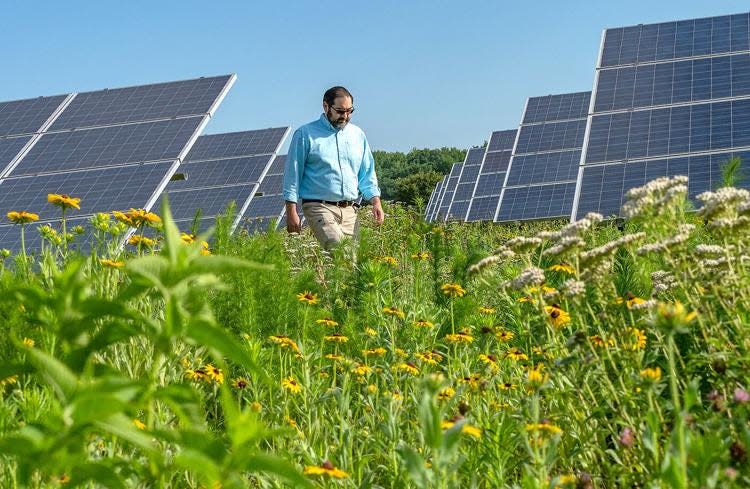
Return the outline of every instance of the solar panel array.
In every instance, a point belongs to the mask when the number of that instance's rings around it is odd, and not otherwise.
[[[56,223],[61,216],[47,202],[47,194],[68,194],[81,199],[81,210],[70,209],[67,214],[70,227],[82,223],[94,213],[138,207],[150,208],[236,78],[233,74],[222,76],[7,102],[0,103],[0,215],[4,217],[11,210],[22,210],[39,213],[41,223]],[[0,225],[0,248],[19,249],[19,227],[6,222]],[[38,246],[38,233],[28,232],[30,248]]]
[[[269,169],[261,183],[255,196],[250,203],[241,224],[250,233],[269,230],[272,224],[278,227],[285,213],[285,201],[283,195],[283,179],[286,155],[277,155],[273,160]]]
[[[500,199],[503,182],[505,178],[518,130],[493,131],[482,161],[472,194],[472,199],[466,214],[466,221],[493,220]]]
[[[433,221],[440,199],[440,197],[446,181],[449,178],[445,175],[437,184],[431,195],[425,210],[426,221],[431,222]]]
[[[691,197],[722,184],[722,164],[734,155],[750,162],[750,13],[608,29],[603,32],[593,91],[530,98],[526,105],[512,155],[491,154],[496,146],[491,141],[475,179],[474,191],[465,216],[466,221],[488,220],[507,221],[571,216],[573,221],[591,210],[609,216],[619,215],[626,191],[660,176],[686,175],[689,179],[689,193]],[[466,198],[457,189],[454,171],[436,189],[426,219],[459,218]],[[488,211],[502,195],[495,214]],[[494,165],[502,170],[486,171]]]
[[[265,197],[257,195],[279,148],[289,132],[289,126],[267,129],[200,136],[164,191],[168,198],[173,216],[179,227],[188,228],[195,218],[199,217],[198,231],[202,231],[211,226],[217,216],[224,213],[231,202],[236,203],[234,227],[245,218],[266,217],[267,209],[262,205]],[[266,184],[280,193],[280,181],[274,173]],[[277,208],[276,217],[280,214]],[[158,206],[163,197],[159,198]]]
[[[440,199],[433,221],[445,221],[449,211],[458,182],[463,164],[464,163],[454,163],[452,167],[445,184]]]
[[[734,154],[745,155],[750,147],[750,23],[748,14],[737,15],[610,29],[605,30],[596,77],[593,108],[587,131],[587,145],[581,163],[579,189],[573,219],[594,210],[606,216],[618,215],[627,190],[660,176],[688,175],[690,197],[721,184],[721,164]]]
[[[528,99],[502,191],[502,196],[495,220],[501,222],[507,221],[567,217],[571,214],[581,153],[586,124],[591,91],[529,98]]]
[[[460,172],[454,193],[446,215],[446,220],[464,220],[470,203],[475,185],[483,160],[484,155],[486,151],[484,147],[480,148],[473,148],[468,151]]]

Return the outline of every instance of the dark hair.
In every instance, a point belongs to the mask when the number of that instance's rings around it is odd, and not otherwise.
[[[352,95],[345,87],[341,86],[334,86],[326,91],[323,96],[323,100],[328,106],[332,106],[336,98],[343,97],[349,97],[353,103],[354,100]]]

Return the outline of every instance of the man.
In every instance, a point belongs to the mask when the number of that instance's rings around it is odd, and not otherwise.
[[[378,225],[385,219],[380,200],[380,192],[374,166],[374,160],[363,130],[349,122],[354,110],[352,94],[345,87],[335,86],[326,91],[323,97],[323,113],[319,119],[302,126],[295,131],[289,148],[284,175],[283,194],[286,202],[287,230],[292,233],[301,231],[301,220],[297,210],[297,203],[301,201],[302,210],[306,220],[317,239],[326,250],[333,248],[344,238],[354,238],[357,216],[355,203],[361,191],[364,199],[370,201],[374,218]]]

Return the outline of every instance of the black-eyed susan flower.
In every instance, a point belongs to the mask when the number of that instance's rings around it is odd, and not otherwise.
[[[474,342],[474,337],[467,333],[461,332],[453,334],[448,334],[445,336],[445,340],[450,343],[464,343],[466,344]]]
[[[466,290],[458,283],[448,283],[441,285],[440,288],[444,295],[453,298],[458,298],[462,297],[466,294]]]
[[[503,342],[507,342],[511,341],[514,337],[515,336],[513,332],[507,330],[501,329],[495,333],[496,338],[500,341]]]
[[[461,427],[461,433],[465,434],[478,439],[481,438],[481,429],[468,423],[464,423]],[[449,420],[445,420],[441,422],[441,429],[446,430],[452,428],[459,421],[464,418],[458,417]]]
[[[637,305],[645,303],[645,299],[635,296],[632,292],[628,291],[625,296],[616,298],[615,304],[625,304],[628,309],[630,309]]]
[[[655,326],[667,333],[671,333],[677,331],[685,331],[687,326],[698,316],[695,311],[689,312],[681,302],[678,301],[674,303],[667,303],[659,302],[655,316],[652,321]]]
[[[296,295],[298,301],[308,305],[314,305],[318,303],[318,296],[315,294],[308,291],[304,291]]]
[[[349,477],[348,473],[334,466],[330,461],[326,460],[319,466],[306,466],[303,472],[305,475],[318,476],[326,476],[339,479],[344,479]]]
[[[615,343],[614,339],[606,339],[606,340],[599,335],[593,335],[588,337],[591,344],[595,347],[599,348],[614,347]]]
[[[422,252],[418,252],[411,255],[411,258],[416,261],[424,261],[429,260],[431,256],[429,252],[425,251],[420,251]]]
[[[534,388],[538,388],[544,385],[548,381],[549,375],[544,371],[544,367],[541,363],[533,368],[530,368],[527,373],[527,381],[530,387]]]
[[[473,388],[478,388],[480,383],[482,382],[482,378],[480,374],[473,373],[467,376],[462,377],[458,379],[458,383],[468,385]]]
[[[553,354],[546,348],[539,346],[533,346],[532,349],[532,353],[535,355],[548,359],[554,359],[554,354]]]
[[[362,350],[363,355],[367,357],[374,356],[382,356],[386,353],[385,349],[381,347],[377,347],[377,348]]]
[[[368,375],[372,372],[372,368],[365,364],[359,363],[352,370],[353,373],[360,376],[364,376]]]
[[[543,419],[538,423],[530,423],[525,425],[526,432],[537,433],[541,433],[551,435],[555,435],[560,434],[564,431],[561,428],[554,424],[548,419]]]
[[[70,208],[74,208],[80,210],[80,203],[81,199],[64,194],[53,194],[51,193],[47,195],[47,201],[52,204],[59,207],[64,210]]]
[[[336,354],[327,354],[323,356],[325,357],[323,358],[334,361],[342,361],[346,358],[344,356]]]
[[[302,387],[294,377],[290,376],[282,380],[281,385],[283,389],[294,394],[298,394],[302,391]]]
[[[112,213],[115,219],[131,227],[136,227],[135,225],[128,215],[122,212],[118,211],[113,211]]]
[[[197,382],[204,381],[211,381],[205,369],[201,367],[194,369],[187,369],[185,372],[185,376],[192,380]]]
[[[419,375],[419,369],[414,363],[410,362],[401,363],[397,364],[394,368],[395,370],[407,373],[411,375],[415,376]]]
[[[433,328],[435,324],[425,319],[421,319],[413,323],[415,327],[422,328]]]
[[[301,353],[296,343],[292,339],[285,335],[273,335],[268,337],[269,340],[283,348],[287,348],[297,353]]]
[[[394,306],[389,306],[391,307],[387,307],[383,308],[383,312],[384,314],[402,319],[405,317],[405,312]]]
[[[157,242],[153,239],[137,234],[132,236],[128,239],[128,243],[132,246],[149,248],[149,249],[154,247]]]
[[[566,325],[571,321],[570,315],[565,311],[555,304],[554,304],[544,308],[550,322],[555,328],[561,328]]]
[[[393,267],[397,267],[398,266],[398,262],[395,257],[389,256],[383,256],[376,259],[378,260],[378,261]]]
[[[316,324],[317,324],[329,327],[335,327],[339,325],[339,323],[329,317],[328,317],[316,320]]]
[[[216,382],[218,384],[222,384],[224,381],[224,375],[221,369],[218,368],[209,363],[204,366],[203,368],[209,380]]]
[[[647,341],[647,337],[644,331],[637,328],[631,327],[626,329],[626,334],[625,347],[630,350],[635,351],[644,349],[646,345]]]
[[[346,336],[342,334],[338,333],[332,333],[332,334],[324,336],[324,340],[328,342],[340,343],[344,343],[348,342],[349,338]]]
[[[443,360],[443,356],[434,350],[432,351],[418,352],[414,355],[420,360],[431,365],[435,365]]]
[[[373,384],[369,384],[366,389],[369,394],[373,394],[377,393],[379,389],[378,389],[377,385]]]
[[[37,214],[25,211],[12,211],[7,213],[7,218],[14,224],[19,224],[24,225],[29,223],[39,221],[39,215]]]
[[[366,327],[364,331],[364,332],[367,336],[374,337],[378,335],[377,331],[374,329],[370,327]]]
[[[234,388],[239,390],[243,390],[249,386],[249,383],[247,379],[243,377],[234,378],[231,384]]]
[[[575,269],[570,265],[564,262],[559,264],[555,264],[549,267],[548,270],[567,274],[571,275],[575,275]]]
[[[491,307],[482,306],[479,308],[479,312],[484,315],[491,315],[495,313],[496,311],[496,309]]]
[[[138,209],[132,208],[124,214],[129,218],[131,224],[135,227],[139,227],[145,225],[156,227],[162,223],[161,218],[156,214],[141,208]]]
[[[491,371],[495,372],[499,369],[496,356],[491,354],[479,354],[479,360],[489,367]]]
[[[505,358],[508,358],[514,361],[524,361],[528,360],[528,355],[518,348],[514,347],[509,349],[505,353]]]
[[[141,430],[145,430],[146,426],[143,422],[136,418],[132,420],[133,424],[137,429]]]
[[[33,339],[26,337],[24,339],[23,337],[22,344],[25,346],[29,348],[31,348],[35,346],[35,342]]]
[[[13,385],[18,383],[18,375],[14,375],[1,379],[0,380],[0,387],[3,387],[7,385]]]
[[[438,392],[437,397],[438,400],[443,401],[449,400],[455,396],[455,391],[453,388],[449,387],[445,387]]]
[[[514,389],[518,386],[517,385],[509,382],[502,382],[504,383],[499,383],[498,386],[501,390],[509,390]]]
[[[104,258],[101,258],[99,261],[101,265],[102,265],[107,268],[112,268],[116,269],[121,268],[125,266],[125,262],[121,261]]]

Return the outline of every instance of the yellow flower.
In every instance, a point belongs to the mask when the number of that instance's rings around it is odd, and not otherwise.
[[[636,296],[628,291],[624,297],[618,297],[615,302],[617,305],[625,303],[627,308],[630,309],[636,305],[642,304],[646,301],[641,298]]]
[[[37,214],[25,211],[12,211],[7,213],[7,218],[15,224],[25,224],[37,221],[39,220],[39,215]]]
[[[329,360],[336,361],[340,361],[345,359],[345,357],[340,355],[332,354],[327,354],[323,357]]]
[[[466,290],[458,283],[447,283],[440,286],[440,288],[445,295],[452,298],[462,297],[466,294]]]
[[[22,342],[25,347],[31,348],[35,346],[35,342],[34,340],[27,337],[25,337]]]
[[[514,333],[510,331],[506,330],[501,330],[494,334],[498,340],[502,342],[508,342],[514,338]]]
[[[115,218],[133,227],[139,227],[143,225],[147,225],[155,227],[161,223],[161,218],[157,215],[144,209],[137,209],[131,208],[130,210],[124,213],[126,219],[122,219],[117,215],[123,215],[122,213],[114,214]]]
[[[234,379],[231,384],[232,386],[233,387],[237,389],[242,390],[248,387],[249,383],[247,379],[243,377],[239,377]]]
[[[206,374],[209,379],[214,381],[218,384],[222,384],[224,381],[224,375],[222,371],[218,368],[209,363],[202,368],[205,370]]]
[[[516,384],[515,384],[507,382],[503,383],[499,383],[498,386],[501,390],[509,390],[513,389],[517,387]]]
[[[489,367],[491,371],[497,371],[498,369],[497,359],[494,355],[490,354],[480,354],[479,359]]]
[[[494,314],[496,312],[496,308],[482,306],[482,307],[479,308],[479,311],[481,314],[488,315]]]
[[[554,489],[561,489],[575,487],[577,480],[576,476],[571,474],[566,475],[562,475],[557,477]]]
[[[548,270],[553,271],[564,273],[571,275],[575,275],[575,270],[572,266],[564,262],[559,264],[555,264],[549,267]]]
[[[545,310],[552,325],[556,328],[560,328],[571,322],[570,315],[565,311],[555,304],[551,306],[545,306]]]
[[[367,387],[367,392],[371,394],[374,394],[378,392],[378,387],[374,384],[369,384]]]
[[[193,234],[182,232],[180,237],[182,242],[186,244],[191,244],[195,242],[196,236]]]
[[[553,295],[557,293],[558,292],[556,288],[550,287],[542,284],[541,288],[535,287],[531,287],[526,290],[530,294],[534,294],[540,291],[541,290],[542,294],[546,296],[549,295]]]
[[[405,372],[409,374],[414,376],[419,375],[419,369],[414,364],[410,362],[402,363],[395,365],[394,369]]]
[[[652,368],[647,368],[640,371],[640,376],[645,379],[656,382],[660,380],[662,373],[659,366]]]
[[[300,353],[299,348],[293,340],[287,336],[283,335],[272,335],[274,336],[269,336],[269,340],[283,348],[288,348],[292,350],[296,353]]]
[[[400,357],[405,358],[409,356],[408,352],[405,350],[401,348],[396,348],[395,351],[396,355]]]
[[[632,328],[627,328],[626,333],[628,336],[629,341],[626,342],[625,347],[633,351],[641,350],[645,348],[647,341],[646,333],[642,330],[637,328],[631,327]]]
[[[102,265],[109,268],[120,268],[124,267],[125,263],[122,261],[117,261],[105,258],[102,258],[99,260]]]
[[[430,259],[431,256],[429,252],[423,251],[422,251],[411,255],[411,258],[417,261],[424,261]]]
[[[376,259],[381,262],[389,265],[393,267],[394,267],[398,266],[398,262],[394,257],[390,256],[383,256]]]
[[[435,365],[440,362],[444,358],[439,353],[433,350],[434,351],[419,352],[415,355],[417,358],[426,363],[433,365]]]
[[[387,315],[393,316],[402,319],[405,317],[405,313],[401,310],[396,307],[392,306],[391,307],[387,307],[383,308],[383,312]]]
[[[156,243],[156,241],[150,238],[136,234],[132,236],[128,239],[128,244],[135,246],[140,246],[148,248],[153,248]]]
[[[143,422],[138,419],[133,419],[133,425],[137,427],[139,430],[143,430],[147,427],[146,426]]]
[[[598,348],[613,347],[615,346],[615,341],[611,338],[607,340],[603,339],[600,335],[593,335],[589,336],[589,340],[592,344],[594,346]]]
[[[537,346],[533,346],[532,348],[532,352],[536,355],[541,356],[547,359],[553,359],[555,358],[553,354],[549,352],[546,348],[544,348]]]
[[[13,375],[0,380],[0,387],[5,387],[3,386],[17,384],[18,382],[18,377],[17,375]]]
[[[380,356],[385,355],[386,351],[383,347],[379,347],[377,348],[370,349],[364,350],[362,350],[363,355],[367,357],[372,356]]]
[[[680,301],[673,303],[659,303],[657,309],[653,324],[663,330],[669,333],[673,331],[684,330],[686,326],[696,318],[697,314],[695,311],[689,312]]]
[[[364,376],[369,374],[372,373],[372,368],[364,364],[359,363],[352,371],[354,373],[360,376]]]
[[[112,213],[115,218],[115,219],[128,225],[128,226],[135,227],[135,226],[132,220],[131,220],[129,216],[122,212],[118,211],[113,211]]]
[[[505,357],[515,361],[523,361],[528,360],[528,356],[521,350],[517,348],[513,347],[505,352]]]
[[[548,379],[548,375],[543,370],[543,365],[540,364],[534,368],[530,368],[527,373],[527,380],[530,386],[535,388],[540,387],[546,383]]]
[[[317,295],[307,291],[297,294],[297,300],[304,303],[309,305],[313,305],[318,303],[318,299]]]
[[[544,419],[539,423],[534,423],[526,424],[525,428],[527,432],[539,432],[554,435],[562,433],[563,430],[548,420]]]
[[[462,332],[452,334],[447,334],[444,339],[450,343],[471,343],[474,339],[472,335]]]
[[[438,392],[437,399],[441,401],[443,401],[451,399],[455,395],[455,391],[453,388],[449,387],[445,387]]]
[[[413,323],[416,327],[425,328],[432,328],[434,327],[434,323],[424,319],[419,319],[421,320],[416,321]]]
[[[70,208],[74,208],[80,210],[80,198],[75,198],[65,194],[48,194],[47,201],[52,204],[60,207],[64,210]]]
[[[253,401],[250,405],[251,412],[252,411],[258,413],[262,410],[262,405],[261,403],[257,401]]]
[[[471,375],[460,378],[458,380],[459,383],[468,385],[473,388],[477,388],[482,380],[481,374],[471,374]]]
[[[194,381],[211,381],[205,369],[201,368],[191,369],[186,370],[185,375],[190,379]]]
[[[366,335],[367,335],[371,337],[377,336],[377,334],[378,334],[376,330],[370,327],[366,327],[364,331]]]
[[[349,477],[348,473],[340,469],[335,467],[331,462],[326,460],[319,466],[306,466],[303,472],[305,475],[320,476],[328,476],[332,478],[344,479]]]
[[[282,380],[281,384],[284,389],[292,393],[297,394],[302,391],[302,386],[298,383],[295,378],[290,376]]]
[[[477,438],[481,438],[481,429],[477,427],[471,425],[467,423],[464,423],[461,428],[461,433],[466,434],[472,437]],[[445,420],[441,422],[441,429],[446,430],[452,428],[455,424],[460,418],[453,420]]]
[[[338,333],[334,333],[329,335],[324,336],[324,340],[326,341],[340,343],[344,343],[348,342],[348,337]]]
[[[335,327],[339,325],[339,323],[329,317],[324,318],[316,320],[316,324],[323,325],[329,327]]]

